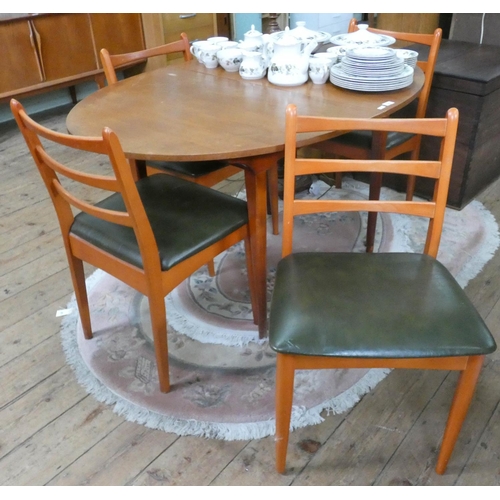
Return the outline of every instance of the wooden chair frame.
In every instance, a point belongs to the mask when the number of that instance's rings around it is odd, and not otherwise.
[[[298,116],[295,105],[289,105],[286,114],[285,181],[283,236],[283,258],[292,252],[293,218],[298,215],[330,211],[371,211],[404,213],[430,218],[424,253],[436,258],[438,250],[444,217],[458,122],[458,110],[450,108],[445,119],[379,119],[373,120],[322,118]],[[468,409],[483,362],[484,355],[433,358],[387,359],[375,359],[296,355],[277,353],[276,396],[276,467],[278,472],[284,473],[289,434],[295,370],[361,368],[393,368],[457,370],[461,372],[451,407],[435,471],[440,474],[444,473]],[[302,159],[296,157],[296,134],[304,132],[316,132],[330,130],[373,130],[381,132],[398,131],[408,133],[428,135],[443,138],[439,161],[391,160]],[[436,179],[436,184],[433,199],[429,201],[337,200],[294,200],[294,186],[295,176],[343,171],[364,172],[393,172]]]
[[[252,301],[256,305],[252,259],[248,223],[200,252],[182,261],[167,271],[162,271],[157,243],[139,194],[128,163],[116,134],[108,128],[103,129],[102,138],[72,136],[52,131],[37,123],[28,116],[20,103],[13,99],[11,103],[11,109],[52,199],[59,221],[85,339],[93,338],[83,263],[88,263],[107,272],[149,298],[149,302],[155,352],[161,392],[166,392],[170,390],[166,314],[164,297],[190,275],[223,251],[242,240],[245,244]],[[72,234],[71,229],[74,219],[72,207],[109,222],[130,227],[134,230],[142,258],[143,269],[132,265]],[[39,137],[69,148],[105,155],[109,157],[115,176],[92,175],[69,168],[50,157],[43,147]],[[90,204],[69,192],[60,182],[57,174],[93,188],[121,193],[126,207],[126,212],[103,209]]]
[[[411,159],[416,160],[420,155],[421,135],[416,135],[392,148],[387,149],[387,133],[382,132],[373,134],[371,149],[344,144],[334,139],[317,144],[315,148],[334,156],[356,159],[390,159],[395,158],[405,153],[411,153]],[[431,34],[427,34],[400,32],[368,28],[371,33],[388,35],[399,41],[415,43],[429,46],[429,53],[426,61],[418,60],[417,65],[425,74],[424,84],[419,94],[415,118],[421,118],[425,117],[442,35],[442,29],[438,28]],[[380,195],[382,184],[382,174],[378,172],[373,172],[370,179],[370,199],[377,199]],[[368,220],[367,239],[367,251],[373,251],[373,246],[376,224],[376,213],[371,213]],[[408,200],[412,199],[415,188],[415,176],[408,176],[406,195]],[[348,33],[358,31],[358,23],[355,18],[350,21]],[[342,172],[336,172],[335,177],[335,186],[340,189],[342,182]]]
[[[151,57],[159,56],[174,53],[182,52],[186,62],[192,60],[189,41],[187,35],[183,32],[180,36],[180,40],[152,48],[125,54],[110,55],[107,49],[103,48],[100,52],[100,56],[107,82],[109,86],[118,82],[115,69],[129,65],[134,62],[145,60]],[[230,164],[217,170],[195,178],[175,172],[155,169],[150,166],[147,167],[149,171],[159,172],[174,176],[209,187],[211,187],[220,182],[240,172],[242,168],[246,167],[242,164]],[[278,173],[276,168],[268,171],[268,186],[270,211],[272,218],[273,235],[279,234],[278,181]],[[214,276],[213,262],[210,265],[210,274]]]

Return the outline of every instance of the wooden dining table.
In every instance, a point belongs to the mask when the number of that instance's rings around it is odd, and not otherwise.
[[[300,115],[371,118],[389,116],[415,99],[423,86],[424,74],[416,67],[412,84],[408,88],[385,92],[358,92],[339,88],[328,82],[322,85],[309,82],[299,86],[275,86],[265,79],[243,80],[238,73],[227,73],[223,68],[207,69],[195,60],[172,64],[164,68],[139,74],[97,91],[82,100],[68,114],[66,125],[71,135],[100,136],[104,127],[109,127],[117,134],[127,157],[137,170],[137,176],[144,175],[146,160],[195,161],[220,159],[237,161],[244,165],[246,191],[249,215],[250,236],[253,253],[257,295],[257,309],[254,313],[261,339],[267,335],[266,229],[267,209],[267,171],[277,168],[277,161],[283,156],[285,132],[285,108],[290,103],[295,104]],[[300,148],[336,136],[339,132],[302,135],[298,142]]]

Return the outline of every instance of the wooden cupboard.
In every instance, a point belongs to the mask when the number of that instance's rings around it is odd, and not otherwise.
[[[200,13],[150,13],[146,14],[142,14],[146,47],[150,48],[177,40],[183,31],[187,34],[189,41],[202,40],[215,35],[231,36],[228,30],[228,14]],[[182,57],[182,55],[176,54],[170,54],[165,58],[153,58],[147,61],[146,70],[152,70],[166,65],[168,61],[174,60]]]
[[[0,72],[0,96],[12,90],[32,86],[39,84],[43,81],[43,74],[37,52],[35,37],[32,24],[28,21],[22,21],[18,22],[5,22],[0,25],[0,51],[3,69]]]
[[[71,86],[82,81],[95,79],[102,86],[104,79],[99,57],[99,50],[104,47],[113,52],[124,52],[143,49],[145,45],[140,14],[84,14],[38,14],[0,15],[0,59],[2,63],[2,70],[0,74],[0,102],[57,88]]]
[[[207,38],[215,35],[217,31],[216,20],[215,14],[207,13],[165,13],[161,15],[164,31],[164,37],[165,43],[171,42],[179,39],[180,33],[185,32],[190,41],[207,39]]]

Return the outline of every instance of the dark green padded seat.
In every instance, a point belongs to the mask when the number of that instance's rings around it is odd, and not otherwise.
[[[147,165],[168,172],[172,172],[195,178],[203,176],[216,171],[229,165],[227,161],[220,160],[206,161],[182,161],[177,162],[173,161],[151,161],[147,160]]]
[[[270,326],[270,346],[279,353],[326,356],[380,358],[433,357],[479,355],[494,352],[496,345],[487,327],[462,289],[443,265],[428,255],[389,253],[385,254],[345,253],[296,253],[283,258],[278,266],[271,307]]]
[[[162,270],[167,270],[246,224],[248,220],[247,206],[246,202],[209,188],[175,177],[161,174],[157,174],[139,180],[136,185],[153,230],[160,253]],[[104,221],[82,212],[75,217],[71,233],[120,258],[142,269],[142,261],[133,229]],[[120,211],[125,211],[123,200],[120,194],[114,194],[97,204],[97,206]]]
[[[338,144],[353,146],[367,150],[371,150],[372,144],[372,131],[356,131],[339,136],[332,139]],[[405,142],[411,138],[413,134],[394,132],[389,132],[387,135],[386,149],[391,149]]]

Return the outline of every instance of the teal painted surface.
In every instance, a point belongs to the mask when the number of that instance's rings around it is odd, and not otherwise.
[[[28,113],[32,114],[49,109],[72,103],[69,88],[64,88],[42,93],[34,96],[22,97],[18,99],[23,105]],[[81,83],[75,86],[78,102],[98,89],[94,81]],[[0,103],[0,123],[14,119],[10,109],[9,102]]]
[[[234,13],[233,16],[233,36],[234,40],[239,41],[244,39],[244,33],[250,30],[252,25],[254,25],[255,29],[262,32],[262,13]]]

